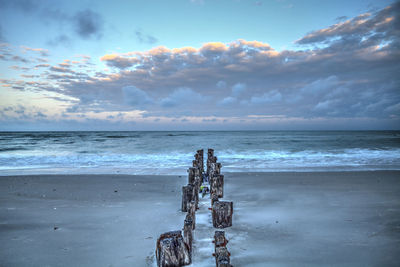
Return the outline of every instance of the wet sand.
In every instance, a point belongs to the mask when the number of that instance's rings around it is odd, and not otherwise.
[[[230,173],[225,173],[225,198],[234,201],[233,227],[226,229],[226,235],[230,241],[227,246],[231,253],[231,263],[235,266],[398,266],[400,259],[400,171],[377,171],[369,172]],[[154,259],[155,242],[159,234],[171,230],[178,230],[183,226],[184,214],[180,212],[181,186],[187,183],[187,176],[71,175],[45,175],[41,176],[0,176],[0,266],[155,266]],[[213,248],[211,242],[213,234],[208,198],[201,200],[200,209],[197,213],[194,248],[194,266],[212,266],[215,262],[212,256]]]

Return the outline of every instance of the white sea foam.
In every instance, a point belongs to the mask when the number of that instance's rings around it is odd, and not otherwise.
[[[105,132],[77,133],[66,133],[0,133],[0,175],[27,173],[115,173],[138,174],[185,174],[192,161],[194,152],[198,149],[211,147],[215,148],[215,153],[221,163],[225,172],[234,171],[296,171],[363,170],[400,169],[400,140],[398,132],[273,132],[121,132],[109,133]]]

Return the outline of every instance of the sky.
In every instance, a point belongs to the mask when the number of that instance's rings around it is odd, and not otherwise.
[[[331,1],[309,0],[228,0],[108,1],[0,0],[0,131],[44,130],[198,130],[400,130],[400,2],[387,0],[345,0]]]

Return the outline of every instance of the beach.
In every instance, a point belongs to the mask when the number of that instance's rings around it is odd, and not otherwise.
[[[225,172],[225,199],[232,200],[234,204],[233,227],[226,229],[232,266],[396,266],[400,260],[400,171],[349,171],[345,172],[289,172],[239,173]],[[185,213],[180,211],[181,199],[181,187],[187,183],[187,176],[181,175],[78,175],[44,175],[0,176],[0,266],[155,266],[154,253],[157,238],[163,232],[182,229]],[[194,240],[193,266],[210,266],[214,264],[212,239],[214,231],[212,227],[208,197],[200,201]]]

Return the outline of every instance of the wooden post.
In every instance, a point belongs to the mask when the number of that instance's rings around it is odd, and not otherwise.
[[[211,194],[215,193],[219,198],[222,198],[223,197],[224,179],[224,175],[218,174],[211,177],[210,178],[210,192]]]
[[[214,239],[213,243],[215,244],[215,248],[220,247],[225,247],[228,242],[228,241],[225,237],[225,232],[223,231],[218,230],[216,231],[215,232]]]
[[[200,167],[200,171],[201,173],[204,172],[204,151],[202,148],[201,150],[197,150],[197,154],[199,155]]]
[[[195,202],[195,206],[196,210],[198,209],[199,197],[200,184],[195,182],[195,184],[193,186],[192,200]]]
[[[230,262],[230,254],[226,247],[217,247],[215,250],[216,266],[219,267],[231,267]]]
[[[193,197],[194,189],[192,184],[188,184],[187,186],[183,186],[182,189],[182,204],[181,209],[183,212],[187,212],[188,210],[188,203],[193,200]]]
[[[215,170],[215,171],[217,174],[221,174],[221,172],[222,164],[220,163],[216,163]]]
[[[201,159],[199,154],[195,154],[194,158],[195,157],[196,164],[199,169],[201,166]]]
[[[192,200],[189,204],[188,210],[188,214],[190,215],[193,222],[193,230],[195,229],[196,221],[196,217],[195,213],[196,209],[196,204],[194,200]]]
[[[214,169],[216,168],[213,168],[212,163],[216,163],[217,161],[217,157],[213,156],[209,158],[208,157],[207,164],[207,174],[210,176],[212,176],[215,170]]]
[[[233,202],[223,201],[217,201],[213,203],[212,210],[212,216],[213,226],[216,228],[224,228],[232,226],[233,205]]]
[[[211,201],[211,208],[215,202],[218,201],[219,201],[218,196],[214,193],[210,193]]]
[[[207,158],[207,172],[206,170],[208,177],[210,174],[210,163],[213,162],[217,162],[215,161],[214,160],[214,150],[212,149],[208,149]]]
[[[196,169],[195,167],[190,167],[187,172],[188,172],[188,184],[193,184],[195,183],[195,179]]]
[[[157,241],[156,248],[156,254],[157,264],[159,267],[176,266],[182,266],[191,264],[191,257],[188,245],[184,241],[181,231],[171,231],[160,235]]]
[[[210,162],[210,175],[217,175],[221,173],[221,169],[222,165],[221,163],[214,162]]]
[[[184,241],[188,246],[190,254],[192,252],[193,234],[193,229],[194,231],[193,225],[193,221],[192,216],[188,213],[184,221]]]

